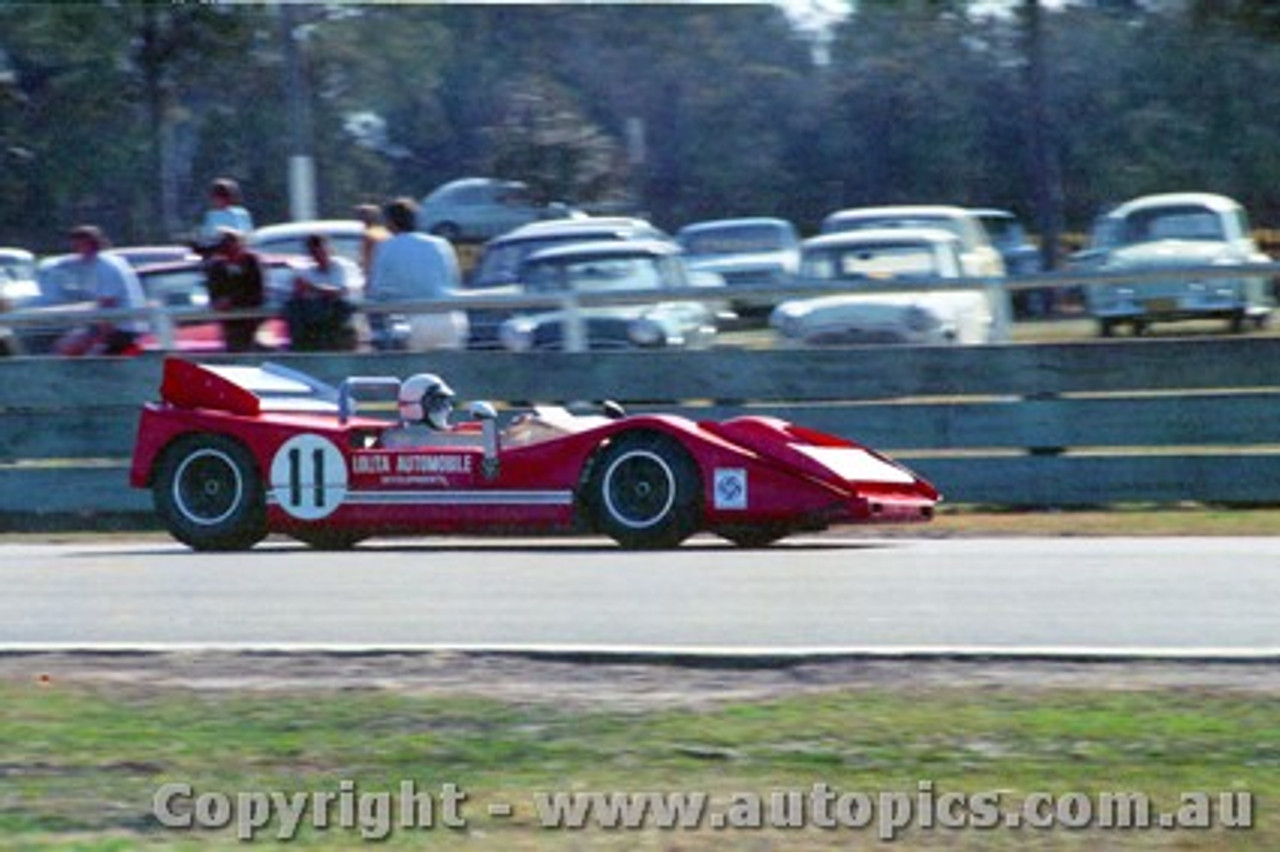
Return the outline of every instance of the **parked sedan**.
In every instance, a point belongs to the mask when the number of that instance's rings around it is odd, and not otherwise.
[[[1017,277],[1036,275],[1044,270],[1040,249],[1029,240],[1025,227],[1015,214],[1006,210],[990,208],[978,208],[971,211],[982,223],[1003,260],[1007,274]],[[1013,304],[1016,315],[1023,317],[1045,317],[1054,312],[1059,293],[1055,288],[1022,289],[1013,294]]]
[[[1224,196],[1205,193],[1178,193],[1140,197],[1111,210],[1099,227],[1110,243],[1097,261],[1100,271],[1122,273],[1183,267],[1227,267],[1270,262],[1252,238],[1246,213],[1238,203]],[[1089,311],[1098,321],[1101,335],[1110,336],[1119,325],[1127,322],[1138,335],[1152,323],[1215,317],[1227,320],[1231,331],[1242,332],[1247,322],[1259,326],[1267,321],[1274,305],[1267,281],[1260,276],[1208,277],[1174,273],[1169,279],[1133,285],[1093,285],[1085,290]]]
[[[252,250],[266,255],[310,258],[310,254],[306,245],[307,239],[314,234],[325,237],[334,255],[349,261],[359,267],[365,227],[361,221],[354,219],[334,220],[311,220],[272,224],[256,228],[248,237],[248,245]]]
[[[965,277],[1003,277],[1006,273],[1005,264],[982,223],[972,212],[958,207],[914,205],[907,206],[854,208],[832,213],[824,219],[821,228],[823,234],[857,230],[892,228],[934,228],[949,231],[960,241],[962,266]]]
[[[37,300],[40,292],[36,279],[36,262],[32,253],[23,249],[11,248],[0,248],[0,313],[21,308]],[[0,355],[12,355],[20,353],[20,345],[14,330],[0,324]]]
[[[695,286],[681,260],[679,247],[670,242],[649,240],[578,243],[542,250],[527,259],[519,275],[530,293],[555,294],[574,292],[585,294],[619,291],[663,290]],[[594,307],[580,309],[582,342],[588,349],[655,348],[672,346],[699,347],[709,344],[716,334],[714,310],[702,301],[675,300],[653,304]],[[499,336],[505,348],[516,351],[566,348],[564,328],[567,317],[565,311],[555,310],[510,318],[500,327]]]
[[[417,229],[455,241],[477,241],[491,238],[533,221],[584,215],[562,203],[541,204],[534,199],[528,186],[522,182],[489,178],[464,178],[444,184],[433,191],[422,200],[417,217]]]
[[[799,268],[800,238],[793,224],[783,219],[757,217],[702,221],[686,225],[677,232],[676,239],[685,252],[690,269],[718,274],[729,287],[743,285],[780,286],[792,282]],[[766,315],[773,305],[757,301],[736,299],[731,301],[732,308],[741,315],[751,314]]]
[[[524,260],[545,248],[583,242],[637,240],[670,240],[665,232],[643,219],[626,217],[584,217],[532,223],[517,228],[486,243],[477,266],[464,284],[466,292],[505,293],[516,294],[522,292],[521,271]],[[469,310],[469,348],[487,349],[500,347],[498,331],[503,322],[513,314],[508,310],[487,308]]]
[[[801,282],[847,286],[851,293],[786,301],[773,310],[769,322],[784,339],[813,345],[985,343],[994,339],[997,315],[987,291],[936,288],[937,281],[962,278],[961,242],[950,232],[933,229],[896,228],[829,234],[803,242],[800,275]],[[912,289],[902,292],[856,292],[868,282],[899,282]]]

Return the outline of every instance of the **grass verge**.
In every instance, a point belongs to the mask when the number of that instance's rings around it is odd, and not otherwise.
[[[180,689],[36,680],[0,684],[5,723],[0,731],[0,832],[5,850],[244,849],[231,830],[200,832],[164,830],[152,816],[152,795],[164,783],[182,782],[199,793],[252,791],[396,793],[407,779],[436,797],[436,827],[426,830],[392,828],[382,845],[395,848],[535,850],[1024,849],[1280,849],[1280,820],[1271,805],[1280,793],[1280,702],[1277,693],[1177,688],[1008,687],[899,681],[700,706],[620,708],[367,688],[340,690]],[[781,828],[670,830],[549,830],[539,827],[534,804],[539,791],[704,791],[726,810],[740,793],[802,792],[811,807],[814,791],[907,794],[913,809],[935,809],[946,794],[999,793],[1001,809],[1013,809],[1030,793],[1142,792],[1157,812],[1177,810],[1185,791],[1247,791],[1253,796],[1252,829],[1223,829],[903,829],[890,845],[878,842],[875,823],[864,829]],[[283,849],[348,849],[363,846],[360,830],[306,828]],[[454,784],[468,795],[459,808],[466,829],[441,828],[444,784]],[[260,829],[258,848],[276,848],[278,824]],[[490,816],[490,804],[511,803],[512,816]],[[342,818],[335,802],[329,818]]]

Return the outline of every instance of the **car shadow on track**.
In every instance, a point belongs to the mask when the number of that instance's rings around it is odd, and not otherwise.
[[[869,540],[838,538],[805,538],[787,539],[762,547],[743,547],[711,537],[696,538],[677,548],[662,550],[627,550],[605,539],[586,538],[579,540],[560,538],[542,540],[534,538],[512,539],[432,538],[410,539],[397,538],[371,539],[345,550],[326,550],[282,537],[273,538],[249,551],[235,551],[223,553],[205,552],[202,557],[237,559],[249,554],[256,556],[295,556],[300,553],[347,553],[353,556],[413,552],[433,553],[554,554],[630,554],[729,553],[758,554],[839,550],[881,550],[904,546],[903,542],[890,540]],[[121,556],[190,557],[193,551],[175,542],[172,548],[116,551]]]

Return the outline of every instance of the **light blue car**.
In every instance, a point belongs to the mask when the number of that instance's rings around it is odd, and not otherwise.
[[[528,186],[522,182],[487,178],[464,178],[441,185],[422,200],[417,219],[417,229],[451,240],[475,242],[490,239],[525,224],[538,220],[566,218],[586,215],[560,202],[541,204],[535,201]]]

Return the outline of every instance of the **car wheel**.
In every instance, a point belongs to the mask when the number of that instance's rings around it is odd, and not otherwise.
[[[457,242],[461,236],[461,232],[459,226],[451,222],[443,222],[434,226],[431,230],[432,234],[452,242]]]
[[[1099,336],[1105,338],[1113,337],[1115,332],[1115,320],[1103,319],[1099,321]]]
[[[289,533],[293,538],[317,550],[332,551],[350,550],[366,538],[364,534],[359,534],[326,530],[316,530],[312,531]]]
[[[761,548],[769,546],[787,536],[791,532],[788,528],[768,525],[754,526],[730,527],[717,530],[718,534],[735,545],[742,548]]]
[[[1228,330],[1230,334],[1242,334],[1246,328],[1246,313],[1243,311],[1238,311],[1230,316],[1228,323]]]
[[[625,547],[651,549],[675,547],[695,532],[700,524],[701,480],[696,466],[684,448],[673,438],[653,432],[634,432],[621,434],[604,447],[593,465],[586,493],[597,528]]]
[[[219,435],[201,434],[180,439],[165,452],[156,469],[153,487],[153,498],[157,512],[173,537],[197,550],[237,550],[250,548],[266,536],[265,496],[261,476],[251,454],[239,443]]]

